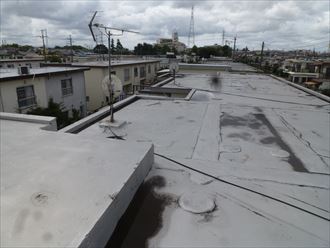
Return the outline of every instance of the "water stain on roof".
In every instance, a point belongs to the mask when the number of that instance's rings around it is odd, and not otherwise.
[[[106,247],[109,248],[116,247],[114,248],[125,247],[148,247],[148,239],[156,235],[163,226],[162,214],[166,207],[177,200],[171,195],[157,193],[154,189],[165,187],[166,183],[165,179],[160,176],[154,176],[141,185],[129,206],[125,213],[120,220]]]

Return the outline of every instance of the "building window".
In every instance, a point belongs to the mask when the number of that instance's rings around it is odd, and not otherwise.
[[[90,99],[89,96],[86,96],[86,102],[89,102]]]
[[[32,86],[26,86],[24,87],[20,87],[16,89],[17,93],[18,103],[19,108],[29,107],[35,105],[36,103],[36,98],[34,92],[34,87]]]
[[[134,77],[138,77],[138,68],[136,66],[134,69]]]
[[[143,78],[146,76],[145,67],[143,66],[141,67],[140,68],[140,77]]]
[[[130,78],[130,69],[129,68],[125,68],[124,71],[124,81],[128,81]]]
[[[71,79],[67,79],[61,80],[61,84],[62,94],[64,96],[73,94],[72,79],[70,78]]]
[[[7,64],[7,68],[14,68],[14,64]]]
[[[151,67],[152,66],[148,65],[148,73],[151,73]]]

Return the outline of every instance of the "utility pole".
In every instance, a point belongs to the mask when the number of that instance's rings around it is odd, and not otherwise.
[[[234,38],[234,45],[232,54],[232,58],[234,58],[234,56],[236,49],[236,35]]]
[[[190,42],[192,37],[193,42],[192,42],[194,47],[195,43],[195,39],[194,26],[194,6],[192,6],[191,13],[190,26],[189,30],[188,43],[188,47],[190,47]]]
[[[110,29],[107,33],[108,39],[108,64],[109,82],[110,87],[109,91],[110,111],[110,122],[114,122],[113,109],[113,90],[111,88],[111,55],[111,34]]]
[[[45,64],[47,61],[46,54],[45,39],[47,36],[48,38],[46,30],[44,29],[42,30],[41,31],[41,36],[43,44],[43,53]]]
[[[71,64],[73,61],[73,51],[72,42],[72,38],[70,34],[69,36],[70,50],[71,60]]]
[[[247,53],[248,47],[246,45],[245,52],[245,62],[248,63]]]
[[[104,44],[103,39],[103,33],[101,32],[100,31],[101,41],[102,46]],[[103,52],[102,55],[102,61],[105,61],[105,57]],[[100,51],[100,50],[99,49],[99,51]],[[100,56],[101,56],[101,55],[100,54]]]
[[[222,37],[222,46],[226,45],[225,44],[225,31],[223,28]]]
[[[261,69],[263,58],[264,44],[264,42],[262,42],[262,46],[260,58],[260,67]]]
[[[46,48],[48,51],[48,38],[47,29],[45,29],[45,33],[46,43]]]

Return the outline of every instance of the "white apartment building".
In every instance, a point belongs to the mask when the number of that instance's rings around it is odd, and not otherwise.
[[[56,67],[44,67],[46,68],[31,69],[25,68],[24,74],[18,69],[0,69],[0,112],[19,113],[25,113],[36,107],[41,107],[46,108],[50,99],[52,98],[54,102],[62,104],[69,117],[72,116],[72,109],[79,110],[81,116],[86,116],[86,105],[85,82],[84,71],[88,70],[88,68]]]
[[[144,86],[149,85],[156,81],[157,76],[157,72],[160,67],[160,60],[132,60],[130,61],[118,61],[112,62],[111,68],[112,74],[114,74],[121,80],[123,87],[123,94],[132,94]],[[108,70],[108,61],[96,61],[92,62],[78,63],[73,63],[72,66],[85,67],[91,68],[85,71],[86,94],[87,104],[87,109],[90,113],[108,104],[108,98],[103,91],[102,86],[102,81],[105,76],[109,75]]]

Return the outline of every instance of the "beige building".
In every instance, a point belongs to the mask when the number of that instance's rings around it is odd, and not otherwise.
[[[26,66],[30,68],[40,68],[40,63],[44,62],[44,59],[40,58],[31,58],[25,59],[25,58],[23,59],[1,59],[0,62],[0,68],[3,69],[8,69],[17,68],[22,66]]]
[[[159,60],[136,60],[134,61],[120,61],[112,62],[112,73],[116,75],[121,81],[123,86],[123,94],[125,95],[132,94],[147,85],[149,85],[156,81],[157,75],[157,71],[160,69]],[[88,112],[92,112],[108,104],[109,99],[108,98],[103,91],[102,86],[102,81],[104,77],[108,75],[108,61],[96,61],[92,62],[78,63],[73,63],[72,66],[87,67],[91,68],[85,72],[86,92],[87,108]]]
[[[179,41],[179,38],[177,30],[172,33],[172,38],[159,38],[157,41],[157,45],[164,46],[166,45],[177,50],[180,53],[184,51],[185,51],[186,47],[187,46],[183,43]]]
[[[54,67],[47,67],[45,68],[31,69],[26,73],[19,73],[18,69],[8,69],[0,71],[0,112],[19,113],[25,113],[36,107],[40,107],[47,108],[49,100],[51,98],[57,103],[61,103],[68,116],[72,116],[72,109],[79,110],[81,116],[86,116],[86,100],[84,71],[88,70],[88,68]]]

